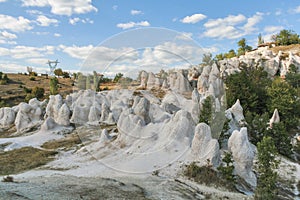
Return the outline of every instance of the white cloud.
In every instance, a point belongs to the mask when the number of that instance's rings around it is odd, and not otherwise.
[[[296,13],[300,13],[300,5],[294,9],[293,12]]]
[[[70,16],[74,14],[81,14],[88,13],[93,11],[97,12],[98,10],[97,8],[92,5],[92,1],[90,0],[75,0],[71,1],[67,0],[58,0],[60,1],[54,0],[22,0],[23,4],[23,6],[28,7],[34,6],[41,7],[51,6],[51,11],[53,14]]]
[[[54,33],[54,36],[57,37],[61,37],[61,34],[57,33]]]
[[[184,40],[188,41],[191,40],[192,40],[193,33],[183,32],[181,34],[177,35],[175,39]]]
[[[131,15],[138,15],[143,14],[143,12],[139,10],[131,10],[130,14],[131,12]]]
[[[260,22],[263,18],[262,16],[264,15],[261,13],[257,13],[251,17],[247,19],[247,22],[244,26],[245,34],[251,33],[252,32],[258,29],[255,28],[255,26],[256,24]]]
[[[257,30],[258,29],[254,26],[261,21],[263,17],[263,13],[257,13],[252,16],[248,18],[241,14],[235,15],[230,15],[224,18],[212,19],[205,23],[204,26],[206,29],[205,33],[204,31],[204,36],[213,38],[224,39],[236,39],[245,35],[250,34]]]
[[[41,11],[35,10],[26,10],[27,13],[33,15],[42,15],[43,13]]]
[[[0,0],[0,3],[6,2],[6,0]]]
[[[2,29],[9,30],[15,32],[22,32],[27,30],[31,30],[33,27],[29,24],[31,24],[31,21],[27,19],[22,16],[20,16],[16,18],[11,16],[0,14],[0,30]]]
[[[113,5],[112,9],[115,11],[118,9],[118,5]]]
[[[150,23],[147,21],[143,21],[139,22],[135,22],[121,23],[117,24],[117,26],[118,28],[127,29],[135,27],[145,27],[150,26]]]
[[[8,49],[10,48],[0,48],[0,56],[9,56],[12,58],[17,59],[36,58],[40,58],[45,56],[54,54],[55,48],[54,46],[35,47],[29,46],[15,46],[15,47]]]
[[[93,45],[84,46],[78,47],[80,46],[74,46],[76,45],[71,46],[59,45],[59,49],[64,52],[68,54],[70,56],[74,58],[80,59],[82,60],[86,59],[92,49],[94,48]]]
[[[284,27],[282,26],[266,26],[264,29],[265,32],[267,33],[271,33],[278,32],[284,29]]]
[[[241,23],[245,21],[246,19],[246,17],[244,15],[240,14],[238,15],[229,15],[229,16],[224,18],[212,19],[205,23],[204,25],[206,28],[210,28],[218,26],[228,25],[229,26],[233,26]]]
[[[192,14],[194,15],[184,17],[182,20],[179,20],[183,23],[187,23],[194,24],[200,21],[206,19],[204,18],[208,17],[202,14]]]
[[[54,19],[51,19],[43,15],[39,15],[36,21],[37,21],[40,26],[45,26],[43,27],[50,26],[51,24],[56,25],[58,24],[58,20]]]
[[[72,25],[76,25],[78,22],[87,23],[93,24],[94,22],[95,21],[88,19],[90,18],[81,19],[77,17],[73,18],[71,18],[69,19],[69,23]]]
[[[283,13],[282,12],[281,10],[277,10],[275,13],[276,16],[279,16]]]
[[[4,32],[0,32],[0,38],[1,36],[7,39],[16,39],[17,37],[17,35],[10,33],[6,31],[2,31]]]
[[[12,33],[10,33],[6,31],[2,31],[2,33],[0,30],[0,44],[15,44],[17,43],[13,40],[16,39],[17,39],[17,35],[16,35]]]

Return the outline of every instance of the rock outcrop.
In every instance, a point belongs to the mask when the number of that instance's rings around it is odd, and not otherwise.
[[[254,145],[252,145],[249,141],[247,132],[247,128],[243,127],[240,131],[234,130],[228,141],[228,148],[232,155],[233,156],[235,173],[246,181],[247,184],[253,189],[255,188],[257,184],[257,180],[255,175],[253,172],[252,168],[256,150]]]

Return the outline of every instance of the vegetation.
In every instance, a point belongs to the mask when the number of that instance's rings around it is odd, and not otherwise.
[[[113,82],[117,83],[115,82],[119,82],[119,81],[123,76],[123,74],[121,73],[117,73],[114,78],[113,81]]]
[[[59,83],[57,78],[56,77],[52,77],[50,80],[50,93],[51,95],[55,95],[58,94],[58,87],[59,89],[58,83]]]
[[[285,45],[298,44],[300,43],[300,39],[298,34],[297,34],[293,31],[292,30],[288,30],[284,29],[285,30],[281,30],[280,33],[277,34],[272,37],[273,41],[276,42],[277,45]]]
[[[271,200],[275,198],[277,194],[277,190],[276,183],[278,176],[275,170],[278,168],[279,162],[276,160],[277,152],[275,145],[271,137],[264,137],[261,142],[258,143],[258,174],[259,174],[257,187],[255,191],[255,199],[262,200]]]
[[[239,47],[238,52],[238,56],[243,55],[248,51],[251,51],[252,49],[252,47],[246,44],[246,40],[247,39],[243,38],[239,41],[237,42],[239,43],[237,43]]]
[[[7,75],[8,74],[3,74],[3,72],[0,72],[0,85],[6,85],[10,80]]]
[[[196,164],[196,162],[192,162],[191,164],[186,166],[184,173],[184,175],[188,177],[201,184],[205,184],[209,186],[214,186],[226,188],[231,191],[235,191],[235,189],[234,182],[227,181],[227,179],[222,177],[222,175],[220,174],[210,166],[209,165],[205,166],[201,166],[201,167]]]
[[[22,147],[24,148],[16,149],[11,151],[5,152],[1,152],[0,155],[0,175],[4,175],[20,173],[20,172],[38,167],[45,164],[50,161],[54,159],[53,156],[58,152],[52,151],[46,151],[38,149],[31,147]]]
[[[208,96],[204,101],[202,104],[202,108],[200,113],[201,113],[199,117],[199,123],[204,122],[202,123],[211,124],[213,115],[213,98],[210,96]]]
[[[231,153],[227,152],[225,152],[225,155],[223,159],[221,160],[223,161],[222,165],[218,167],[218,169],[221,173],[224,178],[228,181],[232,183],[236,183],[236,179],[233,173],[234,172],[234,168],[233,161]]]
[[[29,89],[25,87],[24,90],[25,92],[26,90],[27,96],[26,94],[25,100],[27,103],[30,99],[35,98],[36,98],[40,100],[44,97],[45,89],[43,88],[37,87],[37,86],[32,89]]]

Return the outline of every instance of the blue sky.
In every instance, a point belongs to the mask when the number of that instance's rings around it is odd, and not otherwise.
[[[59,66],[67,71],[81,71],[85,63],[89,63],[88,71],[93,69],[91,63],[96,65],[95,58],[107,60],[107,62],[98,62],[97,65],[105,65],[115,58],[130,52],[126,59],[131,61],[138,57],[139,61],[134,63],[141,67],[141,63],[148,65],[168,65],[170,57],[161,51],[157,51],[156,47],[166,48],[175,55],[181,55],[185,59],[195,56],[193,49],[187,46],[199,45],[197,49],[201,48],[214,54],[227,51],[231,49],[237,49],[237,41],[242,38],[246,38],[249,45],[253,46],[257,45],[257,37],[260,32],[266,41],[270,39],[271,35],[277,33],[283,29],[291,29],[300,34],[300,2],[296,0],[283,1],[277,0],[266,0],[262,1],[256,0],[243,1],[232,0],[228,1],[214,0],[178,0],[174,1],[142,0],[137,1],[113,0],[76,0],[72,1],[66,0],[0,0],[0,71],[9,72],[26,72],[26,66],[32,66],[35,71],[45,73],[48,69],[47,60],[60,60]],[[184,36],[184,44],[170,40],[162,40],[160,35],[171,37]],[[112,75],[117,71],[126,72],[126,66],[123,61],[118,63],[111,71]],[[145,32],[137,32],[133,30],[144,28],[151,31],[151,27],[157,27],[151,37]],[[136,41],[140,42],[139,37],[143,38],[147,43],[134,46]],[[189,63],[196,64],[201,61],[191,59]],[[143,45],[153,46],[152,49],[143,48]],[[89,56],[95,51],[98,53],[94,57]],[[120,45],[112,45],[113,41]],[[90,63],[85,61],[91,57]],[[155,41],[151,44],[147,41]],[[162,59],[159,63],[156,59]],[[156,41],[155,37],[161,39]],[[136,51],[137,46],[140,50]]]

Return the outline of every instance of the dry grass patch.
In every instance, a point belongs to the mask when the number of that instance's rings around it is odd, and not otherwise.
[[[24,148],[16,149],[11,151],[5,152],[0,152],[0,175],[3,175],[14,174],[18,173],[38,167],[44,165],[49,162],[53,160],[54,160],[54,155],[58,153],[55,151],[46,151],[31,147],[22,147]]]
[[[70,134],[64,138],[56,140],[52,140],[45,143],[41,146],[42,148],[51,150],[55,150],[60,148],[64,148],[64,150],[68,150],[72,148],[73,147],[77,146],[77,145],[82,143],[81,140],[77,134]]]

